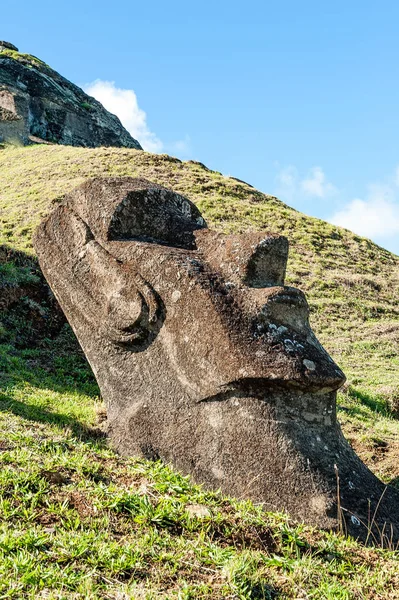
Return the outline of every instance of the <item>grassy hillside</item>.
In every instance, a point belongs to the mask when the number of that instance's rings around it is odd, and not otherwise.
[[[369,241],[340,228],[306,216],[243,183],[209,170],[200,164],[124,149],[86,149],[57,146],[0,149],[0,417],[4,424],[0,438],[0,574],[0,598],[343,598],[399,598],[398,552],[368,550],[332,534],[325,534],[291,524],[284,515],[263,515],[257,506],[208,494],[162,465],[133,460],[123,462],[107,448],[99,427],[102,410],[95,383],[71,333],[44,293],[31,242],[32,231],[57,199],[86,178],[101,175],[140,175],[186,195],[200,207],[210,226],[228,232],[261,229],[284,233],[291,241],[287,283],[305,290],[312,309],[311,322],[318,336],[349,378],[340,398],[339,417],[345,433],[365,461],[383,480],[399,485],[399,258]]]

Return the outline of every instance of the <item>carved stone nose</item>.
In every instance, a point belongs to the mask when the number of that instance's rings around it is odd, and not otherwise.
[[[288,255],[288,240],[284,237],[277,234],[262,234],[254,232],[238,235],[222,235],[205,229],[195,232],[197,248],[203,252],[205,260],[218,272],[222,273],[227,281],[246,286],[256,288],[283,286],[284,282]]]

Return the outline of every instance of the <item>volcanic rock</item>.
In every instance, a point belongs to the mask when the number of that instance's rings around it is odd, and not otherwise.
[[[6,42],[0,42],[0,142],[21,143],[25,145],[42,140],[56,144],[88,147],[111,146],[141,149],[139,142],[133,138],[123,126],[118,118],[106,110],[98,101],[84,93],[82,89],[72,83],[34,56],[19,53],[16,47]]]

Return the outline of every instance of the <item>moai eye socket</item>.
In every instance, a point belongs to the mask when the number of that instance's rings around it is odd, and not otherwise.
[[[79,188],[79,192],[71,195],[68,200],[68,206],[90,227],[95,239],[105,241],[143,241],[191,249],[195,248],[194,231],[205,228],[206,224],[197,207],[185,197],[145,180],[122,177],[120,178],[107,178],[88,181]],[[93,197],[97,199],[94,207],[88,200]]]

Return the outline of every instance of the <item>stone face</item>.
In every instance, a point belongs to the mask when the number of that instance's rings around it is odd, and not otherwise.
[[[337,475],[340,481],[341,517],[348,532],[366,540],[368,516],[378,506],[374,526],[392,528],[397,539],[399,519],[399,494],[385,487],[364,465],[343,438],[336,416],[336,391],[344,381],[344,375],[318,341],[310,328],[308,302],[299,290],[283,285],[289,244],[285,238],[267,232],[225,236],[208,229],[197,208],[188,199],[147,181],[124,178],[91,180],[70,193],[41,225],[34,239],[41,267],[77,336],[98,380],[107,408],[109,437],[114,447],[123,455],[137,455],[168,461],[209,488],[264,503],[267,510],[287,510],[295,518],[324,527],[337,527]]]
[[[42,140],[57,144],[88,147],[111,146],[141,149],[140,144],[124,128],[118,118],[107,111],[100,103],[36,58],[21,54],[14,56],[6,51],[11,47],[0,41],[0,142],[16,142],[24,144]],[[11,120],[10,113],[15,116]]]

